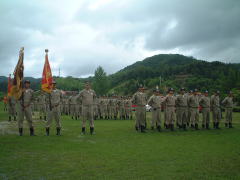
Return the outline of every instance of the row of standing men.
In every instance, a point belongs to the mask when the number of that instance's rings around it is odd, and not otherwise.
[[[62,92],[56,88],[56,82],[53,83],[53,90],[51,94],[45,94],[38,97],[34,107],[34,101],[33,90],[30,89],[30,82],[25,80],[25,87],[22,98],[16,102],[17,112],[14,110],[12,101],[9,103],[10,121],[12,116],[15,120],[18,113],[18,124],[20,136],[21,134],[22,136],[24,115],[29,124],[30,131],[30,135],[34,135],[34,129],[32,123],[32,112],[34,112],[34,108],[39,111],[40,119],[44,119],[47,121],[46,126],[46,134],[49,135],[50,127],[53,118],[56,122],[57,135],[60,135],[61,126],[60,119],[61,114],[65,114],[69,115],[73,118],[78,119],[81,115],[83,120],[82,127],[82,133],[85,134],[86,122],[88,119],[90,123],[90,131],[92,135],[94,131],[94,119],[117,119],[118,113],[121,120],[122,119],[132,119],[132,104],[136,105],[136,122],[135,127],[137,131],[145,132],[146,126],[146,105],[149,104],[152,108],[151,129],[155,128],[159,131],[161,131],[162,116],[161,112],[164,108],[164,128],[174,130],[174,122],[181,129],[186,130],[189,126],[194,129],[198,130],[199,118],[199,107],[201,107],[202,115],[202,127],[208,129],[209,129],[210,119],[210,111],[212,111],[213,123],[214,128],[219,129],[219,125],[221,117],[221,112],[219,95],[218,91],[214,94],[210,98],[207,91],[202,94],[195,88],[195,92],[187,93],[183,87],[177,96],[174,95],[174,90],[170,88],[167,95],[163,96],[158,90],[155,90],[152,96],[148,99],[143,87],[139,87],[139,90],[134,94],[132,98],[128,97],[123,97],[119,98],[115,96],[109,98],[105,97],[97,98],[96,94],[91,88],[90,83],[85,83],[85,89],[78,94],[75,95],[68,98],[64,97]],[[232,128],[232,119],[233,97],[231,91],[228,96],[222,101],[226,111],[225,126]]]
[[[198,89],[188,92],[183,88],[181,88],[176,96],[173,94],[175,93],[173,88],[169,88],[167,96],[163,96],[157,88],[152,95],[148,100],[144,87],[140,86],[138,91],[133,95],[132,99],[132,103],[137,105],[136,112],[136,123],[135,127],[137,131],[145,132],[146,126],[146,114],[145,105],[148,104],[152,107],[152,112],[151,129],[155,128],[159,131],[161,131],[162,117],[161,112],[164,108],[164,127],[173,131],[175,122],[177,127],[186,131],[188,127],[198,130],[199,129],[200,109],[202,113],[202,128],[210,129],[210,112],[212,112],[212,123],[214,129],[219,129],[221,118],[222,120],[221,109],[221,104],[225,109],[225,127],[232,128],[232,112],[234,103],[233,102],[233,96],[232,92],[229,92],[228,96],[224,98],[222,102],[220,102],[220,92],[216,91],[210,98],[208,91],[200,93]]]

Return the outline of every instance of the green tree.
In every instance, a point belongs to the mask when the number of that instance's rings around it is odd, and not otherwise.
[[[109,89],[109,81],[106,73],[102,67],[100,66],[95,70],[95,74],[93,84],[93,88],[96,92],[99,95],[103,95],[107,93]]]

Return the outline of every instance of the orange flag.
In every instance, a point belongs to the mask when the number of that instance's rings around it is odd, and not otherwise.
[[[24,66],[23,62],[24,58],[24,48],[21,48],[20,52],[19,53],[19,59],[16,67],[15,68],[14,73],[14,77],[11,89],[11,93],[10,94],[15,97],[15,99],[19,100],[22,95],[23,89],[23,82]]]
[[[51,70],[50,65],[48,59],[48,51],[46,48],[45,52],[46,52],[45,58],[45,62],[43,71],[42,76],[42,90],[48,93],[50,93],[52,91],[52,87],[51,87],[53,79]]]
[[[6,96],[10,97],[11,96],[11,92],[12,84],[11,74],[10,73],[8,80],[8,95]]]

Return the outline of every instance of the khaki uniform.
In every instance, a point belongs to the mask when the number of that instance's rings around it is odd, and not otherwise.
[[[91,127],[93,128],[94,126],[93,109],[96,97],[96,95],[95,91],[91,89],[89,90],[83,89],[85,90],[83,90],[79,93],[78,98],[80,98],[82,102],[82,127],[85,128],[86,126],[86,121],[89,120],[90,126]]]
[[[104,115],[104,100],[105,99],[101,98],[99,100],[99,109],[100,115],[100,119],[102,119]]]
[[[19,128],[23,128],[23,126],[24,116],[25,116],[29,126],[29,128],[33,128],[32,113],[32,106],[31,106],[34,99],[33,96],[33,90],[31,89],[25,89],[23,92],[23,93],[22,97],[18,100],[17,104],[18,120],[18,126]]]
[[[199,121],[199,96],[197,95],[191,95],[188,100],[188,102],[190,113],[190,122],[192,126],[196,125],[194,126],[197,128],[196,126],[199,126],[197,125]]]
[[[40,95],[38,98],[38,104],[39,108],[38,108],[40,116],[40,120],[43,116],[44,117],[46,121],[46,96],[44,95]]]
[[[221,115],[220,102],[219,96],[213,95],[212,94],[210,101],[212,111],[213,123],[219,123],[221,119]]]
[[[207,128],[208,126],[208,125],[210,122],[210,98],[206,96],[204,96],[200,98],[199,103],[199,104],[202,108],[202,124],[204,128],[205,124]]]
[[[125,110],[125,104],[124,99],[119,99],[118,102],[119,111],[120,119],[125,119],[125,113],[126,115]]]
[[[188,112],[188,98],[186,94],[182,94],[184,95],[178,95],[176,99],[176,111],[177,123],[180,128],[185,126],[187,124]]]
[[[46,95],[50,97],[47,97],[49,105],[48,111],[47,114],[47,121],[46,128],[50,128],[51,124],[53,119],[55,119],[56,125],[57,128],[61,128],[61,120],[60,122],[61,115],[61,111],[60,107],[62,99],[62,94],[60,90],[56,89],[55,90],[51,90],[53,91],[49,94]]]
[[[231,124],[232,122],[232,118],[233,102],[233,97],[228,96],[228,97],[225,98],[222,102],[223,106],[224,104],[225,110],[225,123],[227,124]]]
[[[176,116],[175,113],[176,98],[172,95],[171,97],[171,95],[167,95],[164,100],[163,103],[164,101],[165,107],[165,112],[166,124],[167,126],[172,125],[174,125],[175,117]]]
[[[126,113],[125,117],[128,119],[130,119],[132,108],[132,104],[131,100],[127,99],[126,101],[125,99],[125,115]]]
[[[76,103],[77,105],[76,98],[73,96],[72,95],[69,99],[70,109],[70,114],[73,120],[74,116],[76,119]]]
[[[9,120],[10,122],[12,117],[13,117],[15,121],[16,119],[16,114],[17,116],[16,111],[16,102],[14,98],[12,97],[8,97],[8,109],[7,107],[9,116]]]
[[[136,109],[136,125],[134,125],[138,128],[142,128],[141,129],[146,126],[145,122],[146,118],[146,107],[145,107],[147,103],[147,97],[146,93],[140,92],[136,92],[133,96],[131,101],[132,101],[133,104],[137,106]],[[120,106],[120,110],[121,112],[121,108]]]
[[[152,108],[152,112],[151,127],[153,128],[154,126],[158,127],[161,126],[161,105],[163,101],[163,98],[160,96],[153,95],[149,98],[148,102],[148,106],[149,104]]]

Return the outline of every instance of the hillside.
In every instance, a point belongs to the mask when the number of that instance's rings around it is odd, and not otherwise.
[[[147,88],[153,89],[156,85],[160,85],[160,80],[162,90],[166,90],[166,88],[171,87],[177,88],[184,87],[191,89],[198,88],[202,90],[206,90],[207,89],[211,91],[218,89],[224,91],[234,88],[239,88],[240,86],[239,79],[240,81],[240,64],[227,64],[216,61],[214,62],[208,62],[181,55],[175,54],[160,54],[147,58],[143,61],[139,61],[127,67],[112,75],[110,75],[110,79],[112,83],[112,91],[117,92],[125,92],[122,94],[130,94],[135,91],[138,84],[140,83],[144,84]]]

